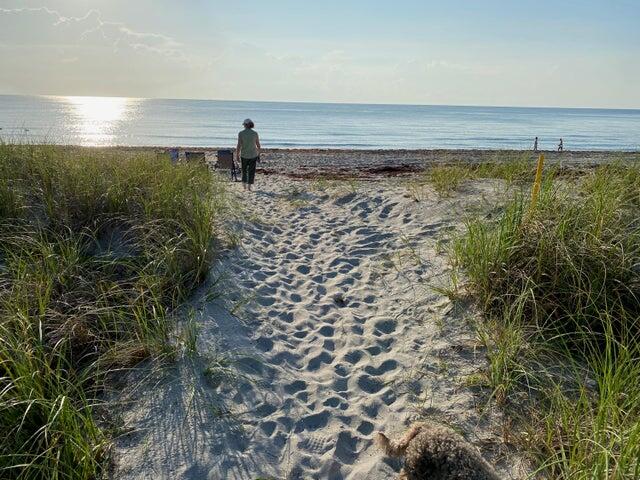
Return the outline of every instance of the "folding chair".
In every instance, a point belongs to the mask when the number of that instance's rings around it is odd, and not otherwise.
[[[173,164],[177,164],[179,160],[179,150],[175,148],[172,148],[168,150],[170,160]]]
[[[206,164],[206,156],[205,152],[194,152],[186,151],[185,154],[185,160],[188,162],[196,162],[204,164]]]
[[[217,150],[217,162],[215,167],[216,169],[229,170],[230,172],[230,177],[232,181],[238,181],[237,168],[234,159],[233,150],[227,150]]]

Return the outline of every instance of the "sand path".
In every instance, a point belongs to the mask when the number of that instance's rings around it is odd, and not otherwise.
[[[246,222],[240,248],[229,254],[212,273],[212,283],[238,286],[232,298],[211,300],[210,287],[194,303],[199,330],[199,355],[185,358],[159,376],[157,387],[134,395],[135,404],[124,412],[124,423],[134,430],[118,440],[115,478],[254,479],[258,478],[391,479],[399,464],[381,457],[372,443],[373,431],[399,432],[420,413],[458,426],[494,462],[501,460],[500,443],[494,432],[495,413],[487,413],[464,383],[484,363],[482,352],[477,352],[464,313],[453,308],[447,298],[430,288],[443,283],[448,271],[445,256],[437,251],[438,240],[460,222],[463,205],[476,202],[488,191],[471,191],[454,200],[442,201],[432,194],[417,203],[402,185],[379,182],[317,190],[312,183],[272,177],[245,200],[253,218]],[[514,476],[511,466],[505,476]]]

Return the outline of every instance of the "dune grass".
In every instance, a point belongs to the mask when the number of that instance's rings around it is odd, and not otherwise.
[[[528,196],[519,195],[506,206],[499,220],[474,219],[467,223],[466,231],[454,244],[452,254],[453,262],[465,270],[470,287],[484,307],[487,317],[479,326],[479,336],[487,348],[490,365],[486,374],[487,383],[514,420],[513,439],[530,452],[540,470],[547,478],[580,479],[594,478],[627,479],[640,478],[640,164],[601,166],[578,178],[560,180],[553,174],[547,175],[536,208],[531,210]]]
[[[107,372],[139,362],[149,356],[170,352],[167,341],[171,327],[171,312],[201,283],[216,252],[226,200],[223,184],[215,180],[204,165],[175,165],[152,154],[130,154],[24,145],[0,145],[0,438],[0,479],[93,479],[102,472],[109,450],[109,440],[104,428],[105,411],[98,399]]]
[[[510,154],[506,155],[497,155],[494,160],[477,163],[473,162],[465,163],[446,163],[446,157],[443,163],[428,166],[420,177],[413,179],[409,186],[410,194],[418,201],[428,198],[428,193],[423,191],[424,185],[429,185],[442,197],[450,196],[460,189],[466,181],[489,178],[505,180],[508,185],[515,184],[523,184],[531,182],[535,169],[535,164],[532,160],[531,154],[527,152],[519,155]]]

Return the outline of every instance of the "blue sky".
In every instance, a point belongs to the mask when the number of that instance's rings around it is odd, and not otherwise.
[[[628,0],[538,1],[392,1],[332,0],[312,2],[287,0],[228,2],[213,0],[55,0],[0,0],[0,60],[5,67],[0,72],[0,93],[82,95],[384,103],[601,107],[640,108],[640,2]]]

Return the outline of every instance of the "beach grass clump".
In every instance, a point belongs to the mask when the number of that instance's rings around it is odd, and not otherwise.
[[[421,183],[429,183],[440,196],[449,196],[458,191],[466,181],[482,179],[497,179],[504,180],[508,185],[531,183],[535,175],[536,167],[536,159],[527,153],[516,156],[497,156],[493,161],[461,163],[447,163],[431,166],[425,170]]]
[[[204,166],[192,164],[172,165],[169,160],[146,154],[117,153],[27,145],[0,145],[0,437],[0,478],[15,479],[94,479],[101,471],[108,453],[104,406],[99,402],[101,387],[110,371],[137,363],[148,356],[168,353],[171,312],[201,283],[216,252],[215,240],[221,233],[221,223],[226,204],[224,188]]]
[[[432,186],[437,193],[441,196],[448,196],[459,189],[463,182],[471,178],[472,171],[468,166],[462,165],[438,165],[428,169],[427,174],[427,180]]]
[[[603,325],[601,312],[608,312],[615,319],[614,331],[619,337],[638,334],[633,318],[640,313],[640,273],[637,268],[640,261],[640,228],[637,211],[623,180],[618,177],[608,179],[608,169],[603,168],[584,178],[578,186],[579,190],[554,188],[551,177],[547,182],[535,211],[530,211],[528,202],[521,196],[508,206],[496,226],[478,220],[468,223],[466,237],[456,244],[456,257],[466,266],[473,286],[490,308],[502,308],[505,300],[521,299],[525,313],[546,330],[569,334],[573,340],[581,339],[583,331],[589,337],[595,334],[604,334],[608,324]]]
[[[487,376],[495,394],[520,421],[518,439],[534,453],[542,469],[554,478],[637,478],[640,473],[640,271],[640,211],[638,207],[640,164],[602,166],[570,182],[560,181],[551,174],[545,179],[538,203],[533,208],[528,198],[518,194],[495,223],[480,218],[468,222],[465,234],[454,243],[453,260],[465,269],[471,287],[485,308],[487,320],[480,327],[480,335],[486,345],[490,364]]]
[[[517,183],[521,184],[531,182],[535,176],[536,166],[536,160],[528,154],[524,154],[517,157],[474,164],[469,167],[471,171],[470,176],[475,179],[484,178],[493,178],[505,180],[509,184]]]

